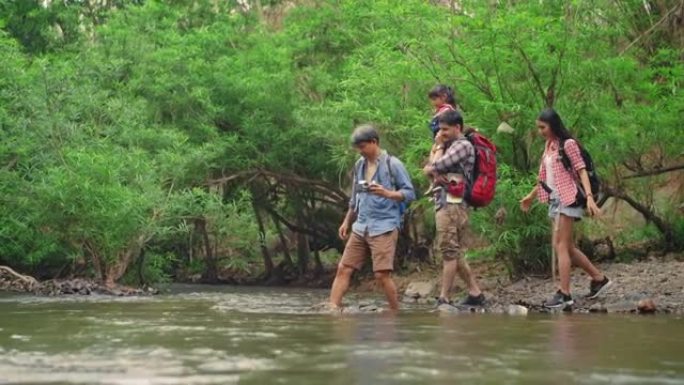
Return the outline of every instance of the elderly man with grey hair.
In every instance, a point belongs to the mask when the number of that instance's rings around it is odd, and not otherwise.
[[[356,163],[353,171],[352,192],[348,211],[342,224],[339,229],[340,238],[347,241],[343,255],[338,265],[336,276],[331,289],[330,304],[335,309],[340,309],[342,299],[349,286],[350,279],[354,271],[360,269],[369,255],[372,260],[375,278],[387,297],[390,309],[397,310],[399,306],[396,287],[391,277],[393,269],[396,246],[401,219],[402,204],[406,204],[415,199],[415,193],[408,173],[400,160],[390,155],[380,147],[380,139],[377,131],[372,125],[363,125],[356,128],[352,135],[352,145],[362,157]]]

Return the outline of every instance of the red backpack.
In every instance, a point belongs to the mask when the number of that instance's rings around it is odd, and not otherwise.
[[[474,207],[485,207],[493,200],[495,193],[495,188],[497,179],[496,166],[497,168],[496,153],[496,147],[490,140],[479,133],[474,131],[467,134],[467,138],[475,148],[475,163],[473,172],[470,176],[466,191],[464,198],[468,204]]]

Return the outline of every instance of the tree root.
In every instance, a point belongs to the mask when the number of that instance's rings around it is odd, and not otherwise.
[[[23,275],[15,271],[11,268],[7,266],[0,265],[0,273],[4,272],[15,278],[17,280],[22,282],[28,290],[32,291],[40,285],[38,281],[33,277],[27,275]]]

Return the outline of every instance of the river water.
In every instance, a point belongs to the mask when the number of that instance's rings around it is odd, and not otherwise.
[[[327,292],[309,290],[179,286],[169,295],[122,298],[100,297],[72,297],[50,298],[3,294],[0,298],[0,384],[324,384],[328,385],[381,384],[684,384],[684,318],[666,316],[550,315],[510,316],[479,314],[454,315],[433,312],[428,308],[410,308],[397,315],[381,314],[333,315],[312,313],[310,306],[325,299]]]

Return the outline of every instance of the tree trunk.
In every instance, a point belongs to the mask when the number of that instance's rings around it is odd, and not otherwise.
[[[278,219],[274,216],[272,216],[272,220],[275,225],[279,238],[283,252],[283,257],[286,264],[290,266],[294,266],[289,250],[289,246],[285,237],[282,229],[282,225]]]
[[[97,278],[100,282],[104,284],[107,278],[106,270],[104,264],[100,255],[99,251],[94,248],[89,241],[85,241],[83,244],[84,249],[90,256]]]
[[[206,227],[206,220],[203,216],[195,219],[195,228],[199,233],[203,240],[205,251],[205,256],[206,268],[204,274],[204,279],[210,283],[214,283],[218,281],[218,271],[217,262],[211,246],[211,242]]]
[[[266,233],[265,228],[261,214],[256,205],[253,199],[252,201],[252,205],[257,222],[258,226],[260,248],[261,250],[264,262],[264,278],[266,279],[270,278],[273,272],[274,266],[273,262],[266,243]]]
[[[322,274],[324,270],[322,262],[320,256],[320,250],[316,249],[314,252],[315,271],[315,275],[318,277]]]
[[[145,259],[145,249],[141,249],[138,259],[138,269],[137,273],[138,275],[139,285],[145,285],[144,269]]]
[[[105,285],[112,288],[124,275],[133,261],[140,256],[145,240],[144,236],[140,236],[130,244],[128,247],[117,254],[117,260],[113,263],[107,264],[106,269]]]
[[[606,194],[615,198],[620,199],[626,202],[643,216],[647,221],[652,222],[661,233],[665,242],[665,248],[668,250],[673,250],[678,246],[673,227],[660,217],[650,208],[640,203],[623,191],[609,186],[605,186],[605,190]]]
[[[310,258],[310,254],[308,238],[305,234],[301,233],[297,233],[297,259],[298,267],[300,274],[305,274],[307,271]]]

